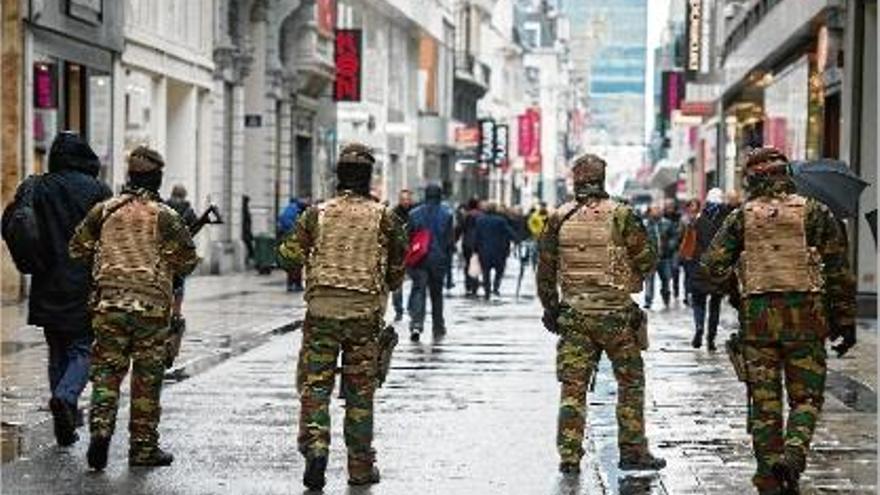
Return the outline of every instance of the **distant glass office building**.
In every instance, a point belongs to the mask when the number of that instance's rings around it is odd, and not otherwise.
[[[585,86],[587,145],[640,145],[644,144],[647,31],[647,0],[561,0],[560,5],[562,10],[570,20],[571,30],[571,54],[576,80]]]

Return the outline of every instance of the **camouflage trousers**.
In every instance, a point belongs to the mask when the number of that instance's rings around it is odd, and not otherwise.
[[[586,419],[586,396],[588,387],[603,352],[607,355],[612,364],[618,388],[618,400],[616,412],[618,427],[618,443],[622,455],[639,455],[647,449],[647,443],[644,432],[643,410],[644,396],[644,376],[640,345],[634,330],[630,328],[630,316],[625,310],[597,315],[589,315],[568,309],[563,311],[558,321],[559,339],[557,346],[557,377],[561,384],[561,400],[558,418],[557,448],[562,462],[578,463],[584,453],[582,444]]]
[[[314,317],[307,314],[303,327],[303,338],[297,367],[297,385],[301,402],[298,443],[300,452],[306,456],[327,456],[331,437],[329,406],[334,386],[338,355],[342,355],[342,386],[345,402],[344,436],[348,451],[349,475],[354,478],[368,475],[373,465],[375,454],[372,448],[373,432],[373,401],[376,384],[376,370],[379,348],[377,337],[380,325],[378,317],[346,320]]]
[[[772,476],[771,467],[785,455],[803,468],[820,411],[824,402],[824,392],[826,373],[826,353],[824,340],[817,339],[805,341],[792,341],[761,343],[749,342],[743,346],[752,390],[751,418],[753,447],[758,469],[752,481],[760,492],[771,494],[779,489],[776,479]],[[786,390],[789,408],[787,423],[783,426],[783,382]]]
[[[135,313],[110,311],[94,314],[93,321],[95,340],[93,346],[90,376],[93,384],[90,418],[91,437],[110,437],[114,432],[119,399],[119,388],[131,364],[132,372],[131,383],[130,444],[131,453],[135,455],[150,455],[158,446],[158,426],[160,418],[160,398],[164,369],[165,345],[168,329],[167,318],[144,317]]]

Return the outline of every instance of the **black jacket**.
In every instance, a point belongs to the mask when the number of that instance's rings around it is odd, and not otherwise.
[[[731,209],[725,205],[708,203],[694,220],[692,226],[696,232],[696,244],[693,259],[698,260],[702,257],[703,253],[708,249],[716,233],[717,233]],[[693,283],[694,290],[701,293],[712,293],[711,289],[712,285],[705,278],[705,274],[700,270],[696,270],[694,274]]]
[[[100,169],[100,162],[85,142],[73,134],[62,134],[53,145],[49,161],[49,173],[41,176],[35,188],[34,205],[45,249],[41,254],[49,268],[45,272],[33,274],[30,293],[28,323],[42,327],[51,332],[78,334],[90,331],[90,317],[88,305],[91,275],[86,265],[74,262],[69,258],[68,243],[78,225],[94,205],[112,196],[112,192],[106,184],[96,178]]]

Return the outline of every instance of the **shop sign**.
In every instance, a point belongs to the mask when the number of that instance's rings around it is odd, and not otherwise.
[[[682,73],[677,71],[664,71],[662,74],[661,88],[662,92],[661,109],[661,113],[665,120],[668,121],[673,110],[678,110],[684,98],[685,90],[685,81]]]
[[[354,102],[361,101],[361,49],[362,31],[358,29],[336,29],[334,61],[335,59],[336,75],[334,86],[334,101],[343,101]]]
[[[695,116],[706,117],[714,114],[714,106],[713,102],[703,101],[682,101],[680,104],[679,109],[684,116]]]
[[[710,2],[706,0],[688,0],[686,19],[686,67],[689,75],[704,74],[710,72],[710,55],[711,21]]]
[[[495,164],[495,121],[491,119],[482,119],[479,121],[480,137],[480,143],[478,151],[478,159],[483,164]]]
[[[458,149],[473,148],[479,146],[480,140],[480,130],[478,126],[460,126],[455,129],[454,136],[454,141]]]
[[[503,124],[495,126],[495,150],[494,163],[496,167],[506,167],[508,162],[509,134],[509,127]]]
[[[526,110],[526,112],[518,117],[518,134],[519,138],[518,155],[524,158],[526,172],[537,173],[541,172],[541,144],[540,140],[541,132],[541,120],[540,109],[534,107]]]

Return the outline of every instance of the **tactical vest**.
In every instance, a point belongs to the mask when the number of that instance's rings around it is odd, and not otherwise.
[[[380,294],[386,292],[385,279],[388,249],[386,241],[381,234],[381,225],[384,209],[383,205],[368,198],[341,196],[319,206],[317,238],[307,268],[307,285],[309,290],[319,287],[337,288],[369,294]]]
[[[125,300],[136,300],[144,304],[159,308],[169,307],[172,300],[172,273],[162,255],[158,230],[158,219],[162,206],[156,202],[140,198],[131,199],[124,196],[105,203],[105,213],[95,262],[93,275],[98,291],[120,294]]]
[[[822,292],[824,287],[821,257],[817,250],[807,244],[805,225],[806,198],[796,195],[788,195],[782,198],[761,198],[747,202],[744,207],[744,250],[740,258],[738,277],[742,294],[746,296],[771,292]]]
[[[595,203],[582,206],[580,210],[563,223],[559,231],[560,279],[564,299],[570,299],[583,293],[586,287],[603,287],[622,293],[638,292],[641,288],[641,280],[632,268],[627,256],[626,249],[621,238],[613,232],[614,212],[618,206],[613,200],[604,199]]]

